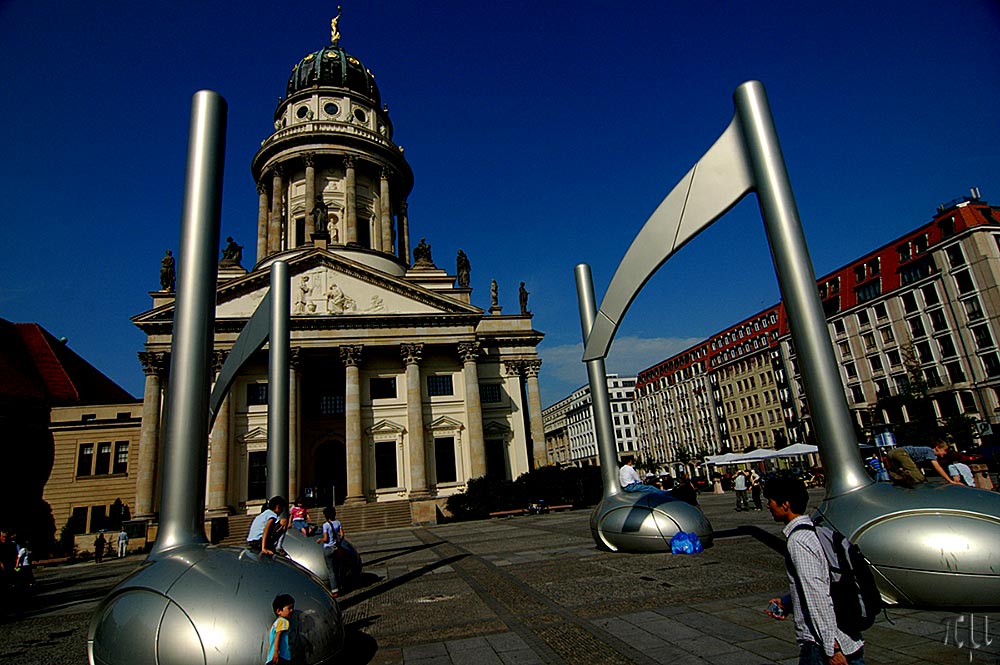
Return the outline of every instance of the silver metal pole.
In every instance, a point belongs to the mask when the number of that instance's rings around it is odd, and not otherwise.
[[[279,495],[288,498],[289,476],[289,410],[290,388],[290,285],[288,264],[282,261],[277,261],[271,265],[271,330],[269,338],[269,361],[267,487],[268,497]]]
[[[225,100],[215,92],[204,90],[196,93],[193,98],[183,210],[178,283],[174,322],[169,385],[165,413],[165,432],[159,530],[153,554],[182,545],[207,542],[203,525],[207,458],[209,394],[211,383],[210,353],[213,347],[217,273],[216,266],[219,244],[227,107]]]
[[[618,464],[615,435],[607,386],[607,379],[604,356],[586,362],[592,402],[594,424],[605,497],[622,493],[618,472]],[[597,310],[593,287],[591,270],[588,264],[582,263],[575,266],[575,274],[584,347],[595,322]]]
[[[866,486],[873,481],[865,473],[826,321],[818,295],[813,267],[806,244],[764,87],[759,81],[749,81],[739,86],[734,94],[735,109],[742,126],[746,152],[753,172],[759,204],[766,228],[793,341],[817,436],[826,477],[828,496],[832,497]]]

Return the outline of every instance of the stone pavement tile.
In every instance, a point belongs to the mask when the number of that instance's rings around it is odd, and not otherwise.
[[[880,665],[908,665],[920,662],[926,662],[909,654],[900,652],[893,649],[883,648],[866,642],[865,649],[865,662],[876,663]]]
[[[525,647],[526,648],[507,651],[498,654],[500,658],[505,665],[538,665],[543,663],[542,659],[529,648]]]
[[[451,663],[454,665],[502,665],[504,662],[497,653],[488,647],[481,648],[468,649],[450,653]]]
[[[682,647],[659,639],[654,640],[630,644],[643,654],[652,659],[658,663],[705,663],[698,656],[686,650]]]
[[[663,615],[652,611],[641,611],[643,612],[638,612],[621,615],[619,618],[639,626],[645,623],[654,622],[663,618]]]
[[[731,652],[706,655],[703,656],[704,660],[713,665],[770,665],[775,662],[773,656],[763,656],[748,651],[740,650]]]
[[[666,606],[662,607],[656,607],[653,611],[660,615],[669,617],[688,611],[688,608],[681,606]]]
[[[798,653],[798,647],[793,638],[792,642],[771,637],[766,637],[764,638],[741,642],[738,645],[741,649],[773,661],[795,658]]]
[[[676,615],[672,617],[677,621],[716,637],[729,642],[738,642],[765,637],[762,633],[757,631],[703,612],[690,612]]]
[[[641,627],[617,617],[607,617],[592,620],[593,623],[620,640],[627,643],[631,643],[651,633],[655,635],[658,631],[650,629],[650,624],[645,624]]]
[[[524,641],[517,633],[511,632],[503,633],[486,636],[486,639],[491,647],[498,653],[527,648],[527,644]]]
[[[866,644],[876,645],[881,648],[890,649],[911,645],[915,639],[913,635],[902,631],[893,630],[888,624],[882,625],[876,624],[863,633]]]
[[[664,636],[667,640],[687,651],[703,658],[707,658],[713,655],[736,651],[740,650],[739,647],[709,635],[704,634],[700,634],[697,638],[680,641],[673,639],[669,636]]]
[[[940,642],[934,642],[924,640],[896,649],[897,653],[904,654],[942,665],[946,665],[970,662],[968,650],[959,648],[952,644],[946,645]]]
[[[674,644],[679,644],[686,640],[697,639],[703,634],[695,629],[678,622],[668,617],[662,617],[659,619],[645,622],[641,625],[641,629],[653,634]]]
[[[402,662],[406,665],[452,665],[451,659],[446,655],[442,656],[433,656],[425,658],[408,658],[404,656],[404,660]]]
[[[428,658],[438,656],[447,656],[448,652],[444,643],[431,643],[404,647],[402,648],[404,659]]]
[[[717,612],[711,612],[712,616],[755,630],[759,630],[763,627],[776,622],[776,620],[764,613],[764,608],[766,605],[766,601],[758,607],[735,607],[731,609]]]
[[[472,637],[455,640],[451,640],[445,643],[446,648],[449,654],[454,654],[461,651],[479,649],[493,649],[485,637],[480,636],[476,637]]]
[[[885,627],[911,635],[926,638],[943,641],[947,626],[944,621],[931,621],[913,616],[907,616],[892,620],[894,622]]]

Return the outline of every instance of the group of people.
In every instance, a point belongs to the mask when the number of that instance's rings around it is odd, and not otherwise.
[[[106,551],[110,551],[111,544],[105,536],[105,532],[101,529],[95,539],[94,544],[94,553],[95,563],[102,563]],[[129,538],[128,534],[123,524],[115,538],[115,542],[117,547],[116,554],[116,558],[124,558],[127,554]]]
[[[886,456],[886,468],[876,471],[878,480],[886,478],[895,484],[907,487],[914,487],[927,481],[922,465],[948,483],[991,490],[996,489],[987,471],[974,474],[971,468],[961,460],[960,456],[944,441],[936,441],[933,446],[901,446],[891,449]],[[870,468],[876,467],[869,461]]]
[[[732,477],[732,485],[736,495],[736,511],[759,511],[763,510],[762,497],[762,491],[763,485],[761,475],[755,470],[740,470]],[[753,500],[753,507],[750,506],[750,500]]]
[[[0,527],[0,602],[0,607],[8,607],[7,599],[10,595],[30,589],[34,584],[30,551],[25,543],[20,545],[15,541],[15,534],[7,529]]]
[[[277,553],[283,553],[282,544],[290,519],[292,528],[298,530],[305,536],[316,535],[308,521],[308,513],[301,498],[292,506],[287,515],[288,503],[283,496],[275,496],[270,499],[265,508],[252,522],[246,539],[248,548],[261,554],[273,556]],[[329,588],[334,597],[338,597],[340,582],[343,578],[344,559],[344,529],[336,514],[336,507],[330,506],[323,510],[324,520],[316,542],[322,545],[327,571]]]

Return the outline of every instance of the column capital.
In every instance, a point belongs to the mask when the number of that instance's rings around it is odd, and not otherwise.
[[[390,169],[383,165],[380,169],[380,180],[388,180],[390,175]]]
[[[476,361],[481,351],[481,343],[478,341],[468,341],[464,342],[459,342],[457,346],[458,352],[464,363],[472,363]]]
[[[356,366],[360,364],[362,350],[364,349],[363,345],[345,345],[339,347],[341,360],[347,367]]]
[[[354,156],[350,155],[345,155],[343,158],[343,164],[346,169],[355,169],[355,160]]]
[[[408,204],[406,200],[399,201],[399,205],[398,209],[400,213],[404,215],[407,213],[408,209]]]
[[[307,152],[302,154],[303,160],[306,167],[314,167],[316,154],[315,152]]]
[[[165,372],[167,365],[167,354],[164,352],[138,352],[138,358],[143,367],[144,374],[148,376],[161,375]]]
[[[289,354],[289,360],[291,368],[295,370],[300,369],[303,361],[302,347],[291,347]]]
[[[400,350],[405,365],[413,364],[417,364],[421,361],[424,344],[419,342],[417,343],[402,343],[400,346]]]
[[[220,372],[224,364],[230,353],[230,350],[213,350],[211,360],[213,372],[216,373]]]
[[[523,373],[523,360],[505,360],[503,364],[506,376],[510,377],[517,376],[521,376]]]
[[[273,177],[278,178],[283,177],[285,170],[283,164],[276,164],[271,167],[271,172]]]
[[[521,361],[523,372],[525,376],[530,378],[537,377],[542,363],[541,359],[534,359],[532,360],[527,360]]]
[[[256,189],[259,195],[263,195],[267,194],[267,185],[263,182],[256,182]]]

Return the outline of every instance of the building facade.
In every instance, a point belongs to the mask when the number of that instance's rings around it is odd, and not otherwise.
[[[566,398],[547,408],[544,412],[546,439],[549,446],[549,463],[568,463],[577,466],[599,465],[599,456],[593,417],[593,411],[590,387],[586,385],[578,389]],[[635,377],[620,377],[616,374],[609,374],[606,379],[616,438],[616,450],[619,457],[637,454],[637,426],[633,408],[636,382]]]
[[[1000,416],[1000,350],[996,344],[1000,315],[1000,211],[981,199],[975,189],[972,196],[942,204],[932,221],[817,280],[850,408],[860,437],[874,427],[915,420],[916,416],[901,409],[884,408],[885,398],[905,394],[914,380],[923,380],[937,421],[964,414],[976,420],[980,434],[989,437]],[[790,334],[781,335],[781,354],[784,369],[792,378],[793,416],[801,420],[807,437],[812,434]]]
[[[216,372],[268,288],[271,263],[286,261],[291,275],[291,324],[290,495],[309,495],[319,504],[407,501],[426,507],[464,488],[469,479],[489,474],[512,479],[546,461],[536,347],[542,338],[523,302],[518,313],[504,314],[493,292],[488,310],[473,303],[468,260],[460,251],[454,274],[440,268],[424,238],[412,245],[407,199],[414,176],[394,138],[393,127],[372,72],[341,46],[336,32],[329,45],[306,55],[295,66],[273,116],[273,132],[263,142],[250,166],[259,194],[256,227],[256,263],[245,271],[239,246],[231,241],[220,262],[215,326]],[[263,352],[236,379],[211,432],[206,502],[209,516],[255,510],[265,500],[267,431],[267,356]],[[171,342],[174,295],[170,288],[152,293],[154,307],[132,319],[148,338],[140,357],[146,372],[136,509],[140,516],[155,515],[165,382]]]

